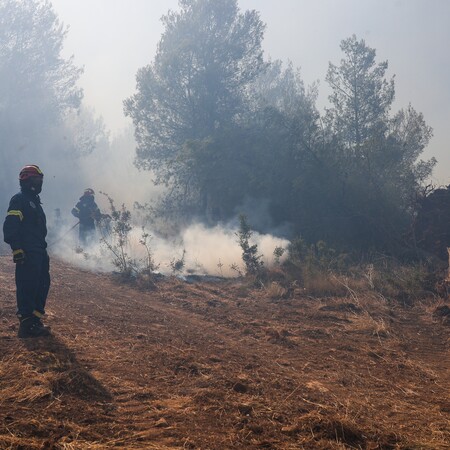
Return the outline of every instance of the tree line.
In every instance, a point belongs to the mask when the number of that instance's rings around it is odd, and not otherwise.
[[[136,92],[124,100],[124,113],[132,119],[135,131],[137,168],[149,171],[149,181],[166,186],[165,194],[153,208],[153,212],[170,220],[202,220],[211,225],[228,220],[241,213],[243,204],[267,203],[273,226],[289,224],[291,237],[300,236],[308,242],[324,241],[338,248],[365,252],[373,250],[398,252],[412,245],[411,228],[417,211],[416,204],[437,161],[420,159],[433,133],[421,114],[409,104],[398,111],[391,111],[395,95],[394,78],[387,78],[388,61],[377,61],[376,51],[362,39],[351,36],[341,42],[342,60],[336,64],[330,62],[325,78],[330,88],[329,105],[323,113],[317,107],[318,86],[305,86],[299,71],[290,63],[265,59],[262,46],[266,26],[256,11],[240,11],[237,0],[180,0],[178,11],[170,11],[163,18],[164,29],[154,59],[136,73]],[[0,0],[0,106],[3,147],[18,153],[24,140],[37,156],[50,135],[65,136],[65,152],[79,155],[93,150],[101,131],[92,118],[83,121],[72,111],[81,111],[82,92],[76,85],[82,71],[60,55],[66,31],[60,24],[48,1]],[[63,152],[55,143],[54,154]]]
[[[433,169],[435,159],[424,161],[419,158],[433,134],[422,115],[410,105],[396,112],[391,111],[395,93],[394,78],[387,79],[388,61],[376,61],[376,51],[354,35],[341,42],[342,58],[339,64],[330,63],[325,79],[330,87],[329,106],[323,115],[317,110],[317,86],[306,88],[299,71],[290,64],[264,60],[262,46],[265,26],[256,11],[240,11],[236,0],[181,0],[179,11],[167,13],[163,20],[165,28],[154,61],[138,71],[136,93],[125,101],[125,113],[133,119],[137,144],[137,166],[154,171],[157,182],[171,186],[161,205],[164,212],[197,216],[212,223],[226,220],[233,216],[244,198],[267,202],[275,225],[285,223],[292,224],[293,233],[311,242],[323,240],[340,247],[366,251],[373,249],[395,251],[407,246],[415,200]]]
[[[83,90],[77,85],[84,70],[75,65],[73,57],[66,58],[61,55],[68,29],[59,20],[49,0],[0,0],[0,193],[0,207],[6,213],[8,200],[18,188],[18,172],[24,164],[39,164],[43,168],[45,176],[45,198],[53,200],[56,207],[64,203],[67,186],[77,186],[81,176],[78,165],[79,158],[92,152],[106,135],[101,119],[96,119],[83,104]]]

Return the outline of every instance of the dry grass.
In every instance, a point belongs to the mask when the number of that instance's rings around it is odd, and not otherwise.
[[[35,341],[17,341],[10,326],[16,324],[13,295],[0,284],[0,319],[5,325],[0,332],[0,448],[19,449],[214,449],[386,449],[445,449],[450,439],[450,363],[448,342],[450,330],[434,313],[437,307],[446,307],[445,300],[428,297],[410,306],[384,296],[372,288],[367,277],[329,275],[333,288],[318,283],[315,297],[301,283],[280,275],[262,288],[239,282],[187,284],[173,278],[159,283],[157,290],[147,291],[118,283],[106,276],[77,271],[57,262],[53,262],[53,285],[49,302],[54,338]],[[0,282],[13,275],[5,264],[0,272]],[[333,289],[341,295],[324,295]]]
[[[268,286],[266,290],[268,299],[277,300],[284,298],[288,292],[289,291],[277,282],[276,281],[272,281]]]

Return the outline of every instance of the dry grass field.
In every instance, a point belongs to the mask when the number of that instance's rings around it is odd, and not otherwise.
[[[150,291],[117,282],[112,276],[83,271],[52,259],[52,287],[48,302],[48,322],[54,334],[49,338],[18,340],[13,269],[9,255],[0,258],[0,449],[396,449],[449,449],[450,441],[450,319],[445,301],[434,295],[408,306],[370,291],[343,290],[342,295],[323,297],[311,295],[296,285],[289,291],[276,282],[258,290],[240,280],[189,283],[173,277],[157,282],[157,290]]]

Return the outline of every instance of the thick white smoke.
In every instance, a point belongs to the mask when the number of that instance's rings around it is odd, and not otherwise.
[[[237,266],[242,272],[246,272],[242,261],[242,251],[237,242],[236,229],[219,226],[208,228],[201,224],[197,224],[189,227],[183,231],[179,237],[173,240],[166,240],[152,234],[151,230],[144,230],[152,236],[147,240],[154,262],[158,267],[157,271],[164,274],[173,274],[173,264],[184,257],[184,265],[181,274],[193,274],[230,277],[235,277],[239,273],[230,266]],[[114,239],[108,235],[101,236],[97,231],[95,242],[87,248],[81,249],[78,242],[78,226],[72,229],[67,224],[60,229],[58,234],[52,233],[54,241],[50,243],[49,252],[55,256],[73,265],[90,270],[104,272],[109,272],[117,269],[113,263],[114,256],[102,239],[114,245]],[[273,253],[276,247],[286,248],[288,244],[287,240],[268,235],[254,233],[251,243],[258,245],[258,254],[263,255],[262,260],[266,267],[271,267],[275,261]],[[146,248],[141,244],[143,229],[135,226],[130,232],[128,242],[124,248],[128,257],[137,263],[141,268],[145,266],[147,254]]]
[[[51,207],[46,209],[49,227],[49,253],[71,264],[90,270],[106,272],[117,270],[113,263],[114,256],[105,243],[100,242],[102,238],[114,245],[114,236],[98,229],[94,244],[81,250],[79,246],[77,219],[69,213],[87,187],[94,189],[96,202],[103,213],[110,213],[110,205],[107,197],[101,193],[105,193],[112,198],[117,209],[123,204],[131,211],[133,218],[133,228],[129,234],[125,249],[127,256],[141,267],[145,265],[146,249],[140,242],[142,238],[142,225],[133,208],[135,202],[144,204],[156,199],[161,194],[161,189],[154,186],[149,172],[138,170],[133,164],[135,145],[132,130],[129,129],[106,145],[101,145],[92,153],[77,160],[77,177],[71,177],[71,182],[66,184],[62,178],[53,179],[44,186],[43,199],[49,198]],[[158,271],[164,274],[173,273],[173,264],[184,257],[183,274],[195,273],[215,276],[234,277],[239,273],[230,266],[237,266],[241,272],[245,272],[242,259],[242,251],[237,242],[237,225],[217,226],[209,228],[201,224],[194,224],[183,230],[176,238],[170,239],[160,237],[150,229],[146,227],[145,232],[151,235],[148,244],[155,264],[159,266]],[[273,250],[277,247],[287,247],[288,241],[274,236],[254,233],[251,244],[256,244],[265,266],[271,266],[274,262]],[[265,214],[266,205],[255,207],[255,203],[244,205],[243,210],[250,211],[250,223],[260,224]],[[59,198],[59,204],[52,200]],[[45,188],[51,191],[46,193]]]
[[[37,161],[31,159],[29,163],[38,163],[44,172],[44,184],[41,197],[48,222],[48,235],[49,253],[74,265],[90,270],[108,272],[115,270],[112,253],[108,250],[106,245],[100,243],[101,233],[97,233],[96,243],[85,249],[79,251],[77,219],[70,214],[86,187],[93,188],[96,193],[95,200],[103,213],[111,212],[108,198],[100,192],[106,193],[113,199],[117,208],[124,204],[131,210],[134,217],[133,207],[134,201],[144,204],[157,198],[162,190],[154,186],[149,172],[141,172],[133,164],[135,145],[131,129],[109,141],[97,142],[97,148],[90,154],[70,160],[62,158],[42,158]],[[200,223],[187,228],[177,237],[171,240],[160,237],[150,229],[145,229],[152,237],[149,242],[155,264],[159,265],[159,272],[166,274],[172,273],[172,264],[184,257],[183,274],[191,273],[230,277],[239,274],[230,267],[235,264],[243,273],[242,251],[237,242],[237,226],[230,225],[208,228]],[[254,233],[252,241],[256,244],[266,266],[273,264],[275,247],[286,247],[289,241],[273,236]],[[140,242],[142,231],[140,223],[134,223],[126,249],[128,256],[142,266],[146,255],[146,250]],[[250,222],[260,225],[263,220],[265,206],[258,208],[252,203],[253,208],[249,216]],[[244,210],[249,211],[250,205],[244,205]],[[4,248],[5,254],[9,250]]]

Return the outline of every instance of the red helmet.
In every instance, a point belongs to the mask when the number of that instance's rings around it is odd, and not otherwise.
[[[95,194],[94,190],[90,188],[86,188],[88,189],[85,189],[84,194],[86,196],[94,196]]]
[[[28,178],[36,177],[43,178],[43,173],[37,165],[25,165],[20,172],[19,176],[19,180],[22,181],[30,179]]]

